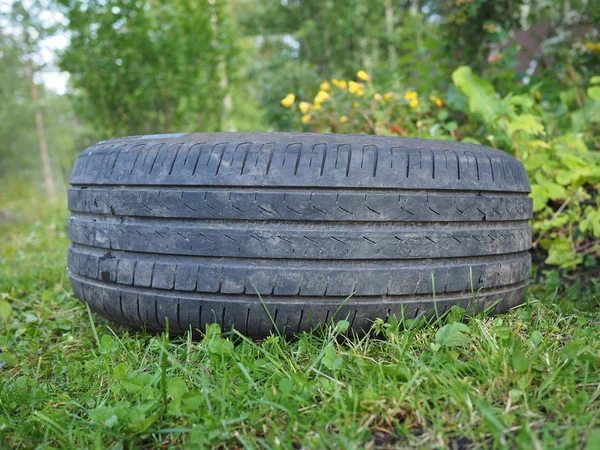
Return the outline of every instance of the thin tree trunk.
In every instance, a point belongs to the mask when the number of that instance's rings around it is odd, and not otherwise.
[[[31,93],[35,109],[35,119],[39,146],[44,175],[46,192],[51,203],[56,202],[56,190],[51,168],[48,148],[43,125],[43,114],[39,104],[39,94],[37,86],[34,79],[35,71],[32,60],[29,61],[30,81]]]
[[[392,42],[394,30],[394,15],[393,8],[391,0],[386,0],[385,5],[385,13],[386,31],[388,42],[388,57],[389,63],[391,67],[395,68],[397,59],[396,50],[393,42]]]

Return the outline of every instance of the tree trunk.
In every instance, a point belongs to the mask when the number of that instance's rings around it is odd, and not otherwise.
[[[391,67],[395,69],[397,59],[396,50],[393,42],[394,24],[394,16],[392,2],[391,0],[386,0],[385,5],[385,13],[386,31],[388,42],[388,61]]]
[[[51,203],[56,202],[56,191],[50,163],[49,153],[45,136],[43,122],[43,114],[39,102],[39,94],[37,86],[34,79],[35,71],[33,63],[30,59],[29,63],[30,75],[30,81],[31,93],[35,109],[35,118],[40,154],[44,175],[46,192]]]

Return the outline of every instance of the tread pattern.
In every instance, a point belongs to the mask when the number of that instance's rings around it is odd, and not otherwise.
[[[473,313],[489,309],[497,312],[505,311],[521,302],[526,284],[520,283],[496,289],[480,290],[476,296],[467,292],[437,296],[434,300],[431,295],[416,295],[386,298],[353,296],[343,304],[337,299],[323,299],[319,297],[271,297],[268,303],[263,303],[257,296],[201,294],[126,286],[92,280],[71,274],[70,279],[76,296],[88,304],[93,311],[122,324],[151,331],[164,331],[168,320],[170,330],[177,334],[191,330],[196,335],[204,330],[207,324],[218,323],[225,329],[236,328],[252,338],[262,338],[276,330],[265,310],[266,304],[278,330],[289,336],[303,331],[307,331],[333,320],[348,319],[356,332],[363,333],[369,329],[375,318],[388,318],[393,315],[399,318],[411,319],[437,310],[441,315],[454,305],[458,305]]]
[[[495,311],[503,311],[521,301],[530,269],[531,230],[527,222],[533,213],[529,185],[522,164],[499,150],[467,144],[386,137],[273,133],[205,133],[130,137],[101,142],[79,155],[71,176],[68,262],[74,293],[97,312],[120,323],[161,332],[168,318],[171,331],[203,330],[206,323],[218,322],[225,328],[234,327],[253,337],[262,338],[274,329],[265,310],[266,306],[279,328],[291,335],[329,321],[341,305],[338,318],[347,318],[355,331],[367,329],[376,317],[403,316],[409,318],[436,309],[441,313],[455,303],[483,310],[500,300]]]
[[[210,219],[320,221],[433,221],[487,221],[526,220],[532,215],[532,200],[525,195],[513,195],[483,194],[478,192],[462,193],[388,192],[384,193],[377,192],[361,193],[346,189],[339,191],[312,191],[305,189],[298,191],[284,191],[225,189],[172,189],[92,188],[80,189],[74,188],[69,190],[68,200],[70,211],[94,214],[143,217],[196,218]]]
[[[275,224],[271,222],[236,225],[232,223],[182,222],[116,218],[95,216],[97,218],[74,216],[69,219],[69,236],[72,242],[84,245],[108,249],[176,255],[245,257],[250,258],[266,258],[361,259],[438,258],[450,255],[456,257],[490,255],[529,250],[532,232],[526,222],[521,222],[499,225],[489,222],[470,225],[460,224],[427,228],[421,225],[382,225],[326,224],[319,226],[312,224],[301,226],[284,222]]]
[[[199,185],[218,186],[234,184],[238,186],[290,186],[373,187],[429,189],[480,189],[486,185],[493,191],[530,192],[530,187],[522,164],[499,150],[472,144],[391,137],[279,133],[196,133],[166,138],[162,135],[104,141],[79,154],[70,180],[71,184],[80,185],[99,184],[134,185]]]
[[[168,256],[113,251],[109,252],[75,245],[69,248],[68,263],[72,273],[96,280],[140,287],[149,287],[167,290],[192,291],[207,293],[244,294],[339,297],[345,297],[350,295],[367,296],[409,295],[476,291],[482,288],[492,288],[524,282],[531,262],[528,253],[524,252],[496,257],[439,259],[427,261],[368,261],[339,264],[333,269],[330,263],[317,260],[285,261],[258,261],[244,259],[179,257],[175,259]]]

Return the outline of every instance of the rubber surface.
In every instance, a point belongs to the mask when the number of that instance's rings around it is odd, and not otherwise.
[[[75,294],[102,315],[121,323],[156,331],[163,331],[167,317],[172,331],[202,330],[206,323],[217,322],[260,339],[273,330],[266,307],[279,328],[291,335],[332,319],[348,318],[356,331],[367,329],[374,318],[394,315],[407,317],[460,304],[479,310],[493,305],[500,312],[521,302],[530,267],[531,230],[528,223],[532,213],[529,184],[522,164],[501,151],[476,145],[426,140],[365,136],[268,133],[206,133],[132,137],[101,142],[80,154],[71,175],[69,237],[69,267]]]

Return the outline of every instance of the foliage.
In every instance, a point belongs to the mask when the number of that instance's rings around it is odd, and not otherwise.
[[[363,67],[377,79],[380,89],[386,91],[414,85],[422,92],[447,89],[452,71],[462,65],[470,65],[503,92],[514,91],[522,84],[544,80],[546,84],[566,83],[575,68],[588,78],[600,70],[596,49],[600,35],[595,25],[600,19],[600,10],[587,0],[343,0],[334,1],[308,0],[283,2],[276,0],[235,0],[236,20],[244,37],[255,39],[259,58],[252,63],[250,83],[255,85],[260,100],[267,112],[267,120],[281,130],[291,129],[290,117],[276,102],[283,92],[294,92],[306,97],[315,96],[318,79],[351,78],[357,67]],[[546,93],[550,95],[556,91],[555,86]]]
[[[25,64],[23,51],[11,36],[3,35],[0,30],[0,105],[0,142],[0,179],[11,177],[18,173],[22,178],[30,180],[43,180],[34,114],[35,110],[30,91],[28,70]],[[57,180],[64,182],[75,156],[74,146],[76,141],[85,139],[87,130],[77,125],[70,102],[64,97],[40,88],[41,109],[44,117],[46,136],[51,156],[51,162],[54,174],[60,174]]]
[[[581,295],[579,290],[564,289],[557,278],[536,287],[527,304],[495,319],[480,314],[461,324],[466,312],[457,307],[446,318],[403,322],[377,320],[368,336],[351,340],[339,334],[349,326],[341,321],[322,332],[303,334],[291,342],[275,336],[254,343],[235,332],[223,335],[219,325],[211,325],[200,342],[132,332],[87,312],[68,287],[65,266],[67,239],[64,208],[56,212],[43,210],[32,222],[0,225],[0,304],[10,304],[10,314],[0,326],[0,448],[87,448],[293,448],[459,447],[564,448],[594,448],[600,417],[599,391],[600,375],[600,318],[597,307],[586,313],[574,308],[572,301]],[[585,295],[593,308],[600,299],[600,280]]]
[[[22,101],[31,99],[27,70],[23,56],[23,51],[14,38],[6,35],[3,31],[0,42],[0,102],[3,106],[0,110],[0,138],[4,144],[0,148],[0,176],[5,175],[27,160],[19,158],[19,151],[25,148],[31,148],[36,151],[34,112],[31,101]]]
[[[70,73],[78,112],[102,130],[112,135],[142,134],[179,130],[216,130],[220,128],[226,108],[224,104],[229,79],[234,73],[234,59],[236,51],[226,7],[220,2],[187,0],[175,2],[160,0],[147,3],[119,0],[92,3],[79,0],[59,0],[68,20],[67,30],[70,34],[70,45],[61,57],[60,67]]]
[[[433,84],[447,78],[451,70],[450,58],[443,52],[444,47],[438,24],[412,6],[413,2],[405,0],[344,0],[332,1],[310,0],[283,2],[276,0],[240,0],[236,14],[243,36],[255,39],[260,57],[253,62],[252,75],[246,83],[256,82],[260,100],[267,112],[267,120],[281,130],[294,128],[289,116],[278,102],[282,91],[291,91],[307,97],[316,95],[315,84],[320,78],[350,78],[358,67],[364,67],[376,76],[378,80],[391,88],[395,83],[419,80],[421,84]],[[434,67],[427,62],[436,60]]]
[[[600,197],[597,193],[600,187],[600,155],[597,137],[600,127],[600,77],[593,78],[588,89],[575,92],[565,89],[562,104],[548,103],[536,85],[528,92],[501,97],[490,83],[474,74],[467,65],[456,69],[452,75],[453,82],[460,92],[449,91],[445,101],[440,93],[420,94],[412,89],[379,93],[367,73],[359,70],[354,80],[328,80],[321,83],[319,92],[312,100],[297,98],[291,92],[281,103],[297,113],[297,125],[314,131],[394,135],[459,140],[477,143],[484,142],[511,152],[524,163],[531,181],[535,215],[533,225],[536,236],[535,245],[539,244],[549,251],[546,263],[572,269],[585,262],[586,266],[593,266],[600,255]]]
[[[594,54],[593,48],[600,36],[596,25],[600,19],[600,8],[587,0],[478,0],[471,1],[456,0],[426,1],[429,10],[441,17],[440,31],[444,36],[442,40],[445,52],[454,56],[455,67],[468,64],[502,91],[514,91],[521,82],[542,81],[559,89],[570,78],[574,69],[583,74],[584,78],[588,78],[600,71],[600,61]],[[554,88],[546,92],[552,96]]]
[[[454,83],[469,97],[469,112],[480,118],[489,134],[486,139],[496,146],[511,151],[523,162],[531,180],[535,219],[533,225],[539,243],[548,250],[549,256],[545,262],[567,268],[573,268],[584,262],[585,256],[589,256],[587,264],[597,264],[596,258],[600,255],[600,198],[597,194],[600,184],[600,160],[599,143],[596,136],[600,130],[600,98],[595,97],[596,85],[592,85],[586,92],[580,92],[581,103],[577,108],[571,109],[564,105],[566,120],[554,112],[557,105],[544,104],[542,93],[536,90],[530,94],[498,96],[490,84],[473,74],[468,67],[462,67],[453,72]]]

